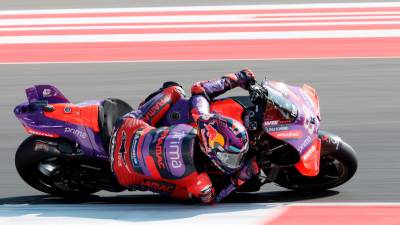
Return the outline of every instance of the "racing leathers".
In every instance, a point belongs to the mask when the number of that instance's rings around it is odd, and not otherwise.
[[[188,199],[195,198],[204,203],[218,202],[228,195],[247,180],[254,176],[259,171],[254,159],[244,162],[239,170],[231,174],[231,183],[217,192],[209,176],[205,171],[198,171],[194,161],[194,151],[199,151],[198,147],[199,143],[197,133],[196,122],[199,117],[210,113],[209,101],[221,94],[237,86],[246,87],[247,83],[252,77],[251,71],[243,70],[238,73],[229,75],[217,80],[198,82],[193,85],[191,98],[193,119],[193,124],[181,124],[165,127],[154,127],[164,116],[173,104],[184,97],[182,87],[175,85],[169,86],[153,96],[136,110],[122,117],[117,123],[114,128],[110,146],[111,167],[120,184],[128,188],[140,190],[149,190],[171,196],[180,199]]]

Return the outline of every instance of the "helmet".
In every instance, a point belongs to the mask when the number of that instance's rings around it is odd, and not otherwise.
[[[241,166],[244,156],[247,152],[249,147],[248,135],[244,126],[239,122],[231,118],[213,114],[208,115],[202,115],[197,119],[198,133],[200,141],[200,146],[202,150],[218,168],[227,173],[235,173]]]

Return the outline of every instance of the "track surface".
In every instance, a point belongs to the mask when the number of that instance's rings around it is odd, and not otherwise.
[[[44,197],[40,193],[28,187],[18,176],[14,167],[14,152],[20,142],[27,136],[18,122],[14,117],[12,111],[15,105],[25,100],[24,89],[32,84],[45,83],[55,84],[68,97],[74,102],[111,96],[121,98],[135,105],[149,93],[159,87],[164,80],[177,80],[188,89],[194,81],[214,78],[247,66],[254,69],[260,80],[268,71],[268,78],[294,84],[308,83],[315,86],[320,96],[323,124],[323,128],[340,135],[356,149],[359,159],[359,170],[351,181],[336,190],[320,194],[309,195],[290,192],[273,185],[266,185],[260,193],[248,195],[240,195],[229,200],[231,202],[276,202],[309,201],[341,202],[356,201],[380,202],[385,201],[400,201],[400,166],[399,162],[400,154],[398,143],[400,130],[400,108],[398,104],[400,79],[400,59],[344,59],[340,60],[293,60],[269,61],[184,62],[138,63],[72,64],[0,65],[0,125],[0,203],[52,203],[61,201]],[[76,202],[143,203],[152,201],[160,203],[169,201],[156,195],[135,195],[139,193],[126,193],[131,196],[112,197],[115,195],[102,192],[100,197],[76,200]],[[232,94],[247,94],[244,92],[235,90]]]

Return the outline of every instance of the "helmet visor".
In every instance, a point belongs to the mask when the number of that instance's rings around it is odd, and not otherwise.
[[[245,152],[237,153],[232,153],[219,151],[218,153],[217,151],[217,158],[220,160],[224,167],[226,167],[230,169],[236,169],[240,167],[244,156],[245,154]]]

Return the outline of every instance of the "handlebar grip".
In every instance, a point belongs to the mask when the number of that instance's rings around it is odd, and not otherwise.
[[[252,102],[256,102],[260,97],[260,94],[258,92],[254,92],[250,94],[250,99]]]
[[[256,82],[255,79],[251,79],[250,81],[249,79],[249,84],[250,86],[255,85]]]

